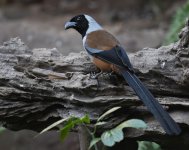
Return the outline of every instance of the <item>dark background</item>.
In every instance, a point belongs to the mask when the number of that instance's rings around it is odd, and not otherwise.
[[[108,0],[0,0],[0,45],[5,41],[9,40],[12,37],[19,37],[31,48],[53,48],[55,47],[65,55],[71,52],[78,52],[83,50],[82,45],[81,38],[79,34],[72,30],[66,31],[64,29],[64,23],[74,16],[83,13],[91,15],[102,25],[119,39],[122,44],[126,47],[128,52],[134,52],[140,50],[145,47],[158,47],[162,45],[172,19],[177,9],[184,4],[185,0]],[[78,135],[72,133],[64,143],[60,142],[59,135],[57,132],[52,132],[46,133],[34,139],[36,133],[31,131],[23,131],[15,132],[6,130],[6,131],[0,134],[0,150],[79,150]]]

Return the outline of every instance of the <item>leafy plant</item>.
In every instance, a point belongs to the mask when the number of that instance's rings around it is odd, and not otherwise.
[[[61,125],[62,123],[66,122],[64,126],[64,127],[61,128],[62,127],[58,127],[60,128],[60,133],[61,140],[64,140],[67,135],[69,134],[70,130],[76,126],[76,125],[83,124],[88,124],[90,123],[90,119],[88,115],[83,116],[85,117],[78,118],[80,117],[75,117],[71,116],[60,120],[54,123],[42,130],[39,134],[39,135],[52,129],[57,126],[57,127]]]
[[[97,122],[98,122],[108,115],[112,113],[121,108],[122,107],[117,106],[119,107],[114,107],[107,111],[98,118]]]
[[[99,150],[98,149],[96,144],[103,139],[101,138],[102,136],[97,138],[96,136],[95,138],[95,134],[96,132],[97,126],[100,126],[105,124],[108,123],[104,121],[100,121],[110,114],[116,111],[122,107],[117,106],[119,107],[114,107],[110,109],[104,113],[100,116],[99,117],[97,120],[96,125],[95,123],[93,132],[91,132],[89,131],[91,135],[92,139],[92,141],[90,143],[89,149],[91,149],[94,145],[95,149],[95,150]]]
[[[170,26],[170,28],[168,32],[166,37],[165,42],[164,44],[168,44],[172,42],[174,42],[178,40],[178,34],[182,27],[184,26],[186,18],[189,17],[189,0],[182,6],[182,7],[178,9],[174,17],[173,18],[172,22]]]
[[[95,149],[97,150],[97,146],[96,144],[101,141],[105,146],[109,146],[110,147],[114,146],[116,142],[119,142],[123,140],[124,139],[124,135],[123,130],[125,128],[138,128],[136,129],[142,128],[146,128],[147,126],[142,120],[136,119],[131,119],[123,122],[114,128],[110,130],[106,131],[102,133],[101,137],[95,137],[96,130],[97,126],[103,125],[107,123],[103,121],[102,121],[105,117],[112,113],[121,108],[122,107],[114,107],[107,111],[99,117],[95,125],[94,130],[91,134],[92,136],[92,141],[90,143],[89,149],[95,146]]]
[[[117,142],[119,142],[123,140],[124,139],[124,135],[123,130],[125,128],[135,128],[137,129],[142,128],[146,128],[147,126],[142,120],[136,119],[132,119],[125,121],[114,128],[110,130],[103,132],[100,138],[94,138],[99,140],[98,141],[99,143],[100,139],[104,145],[107,146],[112,147]],[[94,141],[96,142],[92,141],[91,140],[90,148],[95,144],[97,143],[97,140]]]
[[[162,150],[160,146],[159,144],[158,146],[158,144],[154,142],[144,141],[138,141],[138,150]]]
[[[62,140],[64,140],[67,135],[69,134],[70,130],[76,126],[76,125],[83,124],[89,124],[90,123],[90,119],[88,115],[85,115],[85,116],[81,118],[75,117],[71,117],[63,128],[60,129],[61,139]]]
[[[103,121],[103,119],[112,113],[116,111],[122,107],[114,107],[112,108],[101,115],[97,120],[97,121],[94,126],[93,131],[91,131],[87,128],[86,124],[88,124],[90,123],[90,119],[88,115],[86,115],[80,118],[78,117],[71,116],[60,120],[52,124],[39,133],[39,135],[47,131],[48,131],[57,126],[60,128],[60,135],[62,142],[68,134],[69,134],[70,130],[74,128],[76,125],[80,125],[81,124],[85,126],[90,135],[91,135],[92,139],[90,143],[89,150],[94,146],[95,150],[98,150],[97,143],[101,141],[105,146],[111,147],[115,145],[115,143],[122,141],[124,138],[123,128],[135,128],[137,129],[144,128],[148,127],[144,121],[137,119],[131,119],[123,122],[118,125],[114,128],[109,130],[102,133],[100,137],[95,137],[97,128],[99,126],[101,126],[107,123],[108,122]],[[153,142],[143,141],[138,141],[138,150],[161,150],[160,146],[157,144]],[[65,126],[61,127],[59,127],[63,124]]]
[[[40,132],[39,135],[50,130],[55,127],[59,125],[69,119],[70,118],[65,118],[60,120],[59,120],[56,122],[47,127]]]

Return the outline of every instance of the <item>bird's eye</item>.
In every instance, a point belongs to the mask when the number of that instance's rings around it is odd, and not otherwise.
[[[78,16],[77,21],[80,21],[81,19],[81,17],[79,17]]]

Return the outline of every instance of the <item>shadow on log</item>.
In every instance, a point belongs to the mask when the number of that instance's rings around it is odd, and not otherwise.
[[[118,111],[105,120],[109,121],[108,125],[98,129],[99,133],[105,130],[113,127],[124,120],[132,118],[140,118],[147,122],[149,127],[144,131],[127,129],[126,134],[126,140],[152,140],[157,142],[167,149],[172,149],[177,147],[181,149],[189,146],[189,80],[189,32],[187,23],[185,28],[181,32],[179,41],[168,46],[164,46],[157,49],[151,48],[146,48],[136,53],[128,55],[137,73],[140,78],[174,119],[179,123],[182,128],[183,132],[180,136],[174,137],[166,136],[159,124],[155,121],[153,117],[146,109],[138,98],[128,86],[121,77],[117,76],[114,79],[115,82],[106,75],[99,77],[99,88],[97,81],[90,78],[90,72],[97,70],[90,62],[89,58],[85,52],[75,53],[71,53],[67,56],[63,56],[57,49],[48,49],[44,48],[38,49],[30,49],[18,38],[14,38],[0,46],[0,121],[2,125],[9,129],[14,130],[31,129],[29,130],[40,131],[57,120],[67,117],[71,115],[80,117],[88,113],[92,121],[96,120],[100,114],[114,106],[122,106],[122,109]]]

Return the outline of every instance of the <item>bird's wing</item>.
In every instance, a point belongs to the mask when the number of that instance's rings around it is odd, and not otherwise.
[[[85,42],[85,48],[89,54],[100,59],[115,65],[123,68],[128,68],[129,70],[133,70],[133,68],[127,55],[125,50],[120,46],[118,46],[118,45],[109,50],[101,50],[89,47]]]

